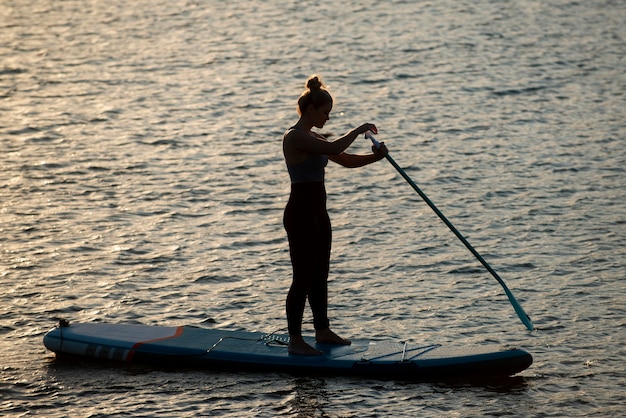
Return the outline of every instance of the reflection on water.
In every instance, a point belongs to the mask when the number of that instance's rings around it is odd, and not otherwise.
[[[105,3],[73,1],[56,2],[6,2],[0,40],[0,276],[1,412],[6,415],[33,413],[49,416],[76,415],[373,416],[542,415],[617,415],[622,408],[623,311],[625,267],[623,177],[626,158],[624,147],[624,6],[611,1],[566,3],[349,2],[339,8],[332,2],[273,1]],[[291,272],[281,214],[290,188],[279,145],[282,132],[296,120],[295,102],[306,77],[315,71],[324,77],[337,101],[327,128],[337,135],[364,121],[374,121],[396,160],[507,283],[539,330],[531,334],[522,327],[500,287],[388,164],[382,162],[360,170],[327,169],[329,205],[334,231],[330,312],[335,330],[348,337],[395,338],[425,344],[497,344],[522,347],[532,353],[536,363],[520,377],[501,385],[441,385],[251,374],[123,369],[51,362],[40,337],[60,319],[173,325],[192,324],[233,329],[270,331],[285,328],[284,299]],[[369,143],[359,139],[352,150],[366,153]]]

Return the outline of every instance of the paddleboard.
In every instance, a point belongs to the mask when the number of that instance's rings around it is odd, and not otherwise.
[[[364,339],[354,340],[350,346],[317,344],[312,337],[304,339],[324,354],[319,356],[288,355],[287,347],[289,336],[283,334],[212,329],[189,326],[154,326],[137,324],[85,323],[70,324],[62,320],[58,325],[45,334],[43,341],[45,346],[59,356],[73,356],[130,364],[151,364],[160,367],[184,367],[249,371],[289,372],[299,374],[354,375],[378,378],[392,378],[416,380],[472,379],[477,378],[511,376],[528,368],[532,363],[532,355],[521,349],[508,349],[492,346],[448,347],[437,344],[420,344],[398,341],[377,341]]]

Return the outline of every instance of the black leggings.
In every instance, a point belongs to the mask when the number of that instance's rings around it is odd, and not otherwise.
[[[293,280],[287,298],[286,307],[289,335],[301,336],[303,314],[307,297],[312,310],[315,330],[320,330],[328,328],[327,303],[328,295],[327,284],[332,236],[330,220],[326,208],[326,194],[323,182],[313,182],[292,184],[290,197],[285,210],[283,222],[288,236],[290,254],[293,270]]]

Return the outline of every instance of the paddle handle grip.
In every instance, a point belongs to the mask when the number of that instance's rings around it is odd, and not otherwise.
[[[371,131],[367,131],[365,134],[365,138],[369,139],[372,142],[376,149],[379,149],[381,145],[379,141],[374,137]]]

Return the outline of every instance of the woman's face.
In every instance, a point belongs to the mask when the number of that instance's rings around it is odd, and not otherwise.
[[[319,107],[310,106],[312,110],[311,114],[313,125],[318,128],[322,128],[329,119],[329,115],[332,109],[332,103],[329,102]]]

